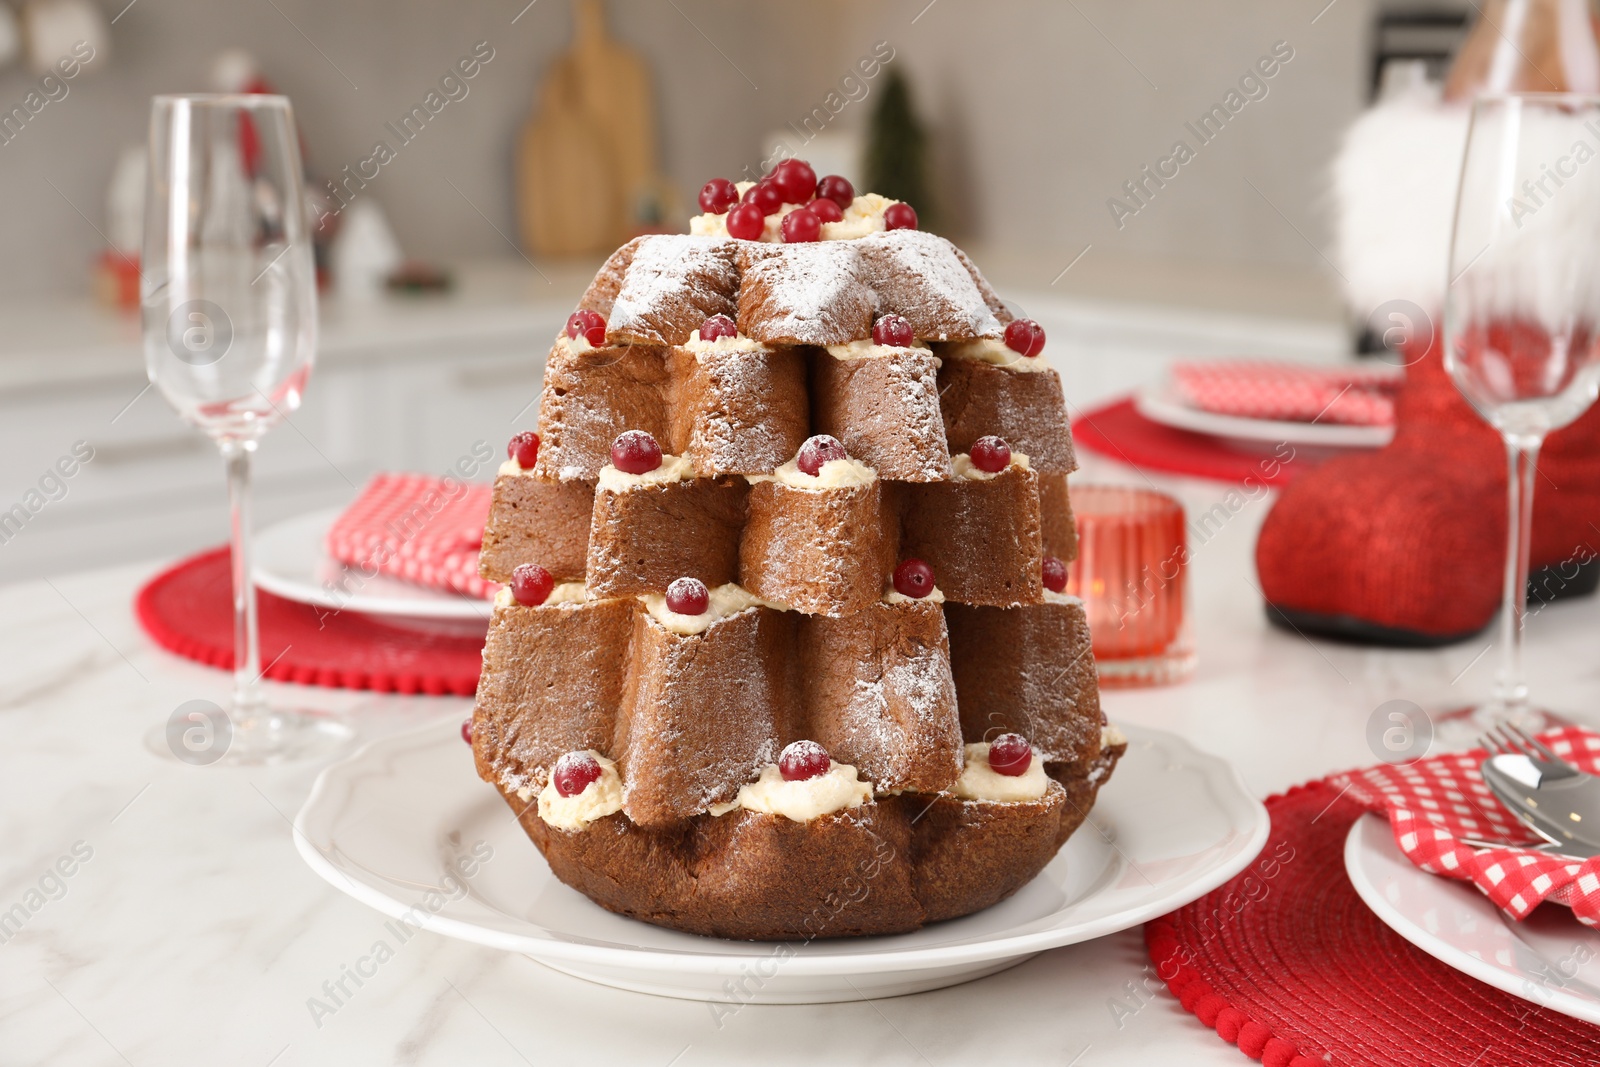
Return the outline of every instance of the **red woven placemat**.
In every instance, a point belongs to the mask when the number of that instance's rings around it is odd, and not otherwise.
[[[1139,413],[1131,399],[1122,399],[1080,414],[1071,424],[1074,443],[1097,453],[1140,468],[1235,483],[1275,486],[1284,485],[1300,472],[1312,467],[1331,452],[1297,447],[1283,456],[1275,455],[1270,446],[1259,453],[1232,448],[1218,438],[1156,423]]]
[[[357,613],[321,610],[258,590],[261,659],[270,679],[314,685],[406,693],[474,695],[480,670],[484,635],[470,637],[398,628]],[[137,593],[135,614],[147,634],[165,650],[208,665],[231,670],[233,666],[230,552],[222,547],[191,557],[156,576]]]
[[[1487,1067],[1576,1065],[1600,1062],[1600,1028],[1550,1011],[1476,981],[1423,953],[1379,921],[1358,897],[1343,868],[1344,841],[1353,821],[1369,809],[1320,780],[1267,800],[1273,831],[1260,857],[1248,870],[1194,903],[1146,925],[1145,935],[1153,967],[1184,1007],[1250,1057],[1273,1067],[1324,1067],[1328,1064],[1369,1064],[1378,1067]]]

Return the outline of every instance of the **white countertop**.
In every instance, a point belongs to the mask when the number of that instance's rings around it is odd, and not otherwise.
[[[141,737],[186,699],[226,697],[227,676],[158,652],[136,627],[129,602],[155,563],[0,587],[0,914],[17,902],[79,842],[93,853],[0,949],[0,1061],[8,1063],[213,1065],[638,1063],[663,1067],[706,1063],[1047,1064],[1244,1064],[1248,1062],[1154,985],[1139,930],[1055,951],[978,982],[926,994],[859,1004],[747,1008],[718,1026],[706,1005],[621,992],[566,977],[525,959],[422,932],[332,1017],[315,1026],[306,1000],[382,935],[383,917],[327,885],[297,858],[288,829],[317,768],[249,772],[187,766],[146,753]],[[1431,708],[1459,705],[1487,691],[1495,660],[1487,637],[1441,651],[1379,651],[1311,642],[1266,626],[1249,559],[1267,500],[1249,501],[1193,558],[1199,668],[1195,680],[1174,688],[1106,693],[1111,718],[1172,729],[1235,761],[1251,789],[1263,796],[1314,776],[1374,761],[1364,737],[1368,716],[1383,701],[1401,696]],[[1536,695],[1553,707],[1596,721],[1600,606],[1593,599],[1551,606],[1529,621],[1528,663]],[[413,698],[273,685],[275,698],[348,714],[363,738],[468,712],[469,700]],[[1178,484],[1193,514],[1223,500],[1227,486],[1192,481]],[[1096,462],[1088,475],[1141,478]]]

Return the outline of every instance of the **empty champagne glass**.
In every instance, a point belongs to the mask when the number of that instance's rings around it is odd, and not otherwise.
[[[269,95],[174,95],[154,98],[149,133],[149,166],[142,261],[142,337],[149,380],[181,416],[215,440],[225,461],[231,513],[231,565],[234,618],[234,682],[231,703],[221,727],[224,762],[254,764],[317,757],[348,738],[347,728],[323,715],[269,708],[262,693],[255,592],[250,576],[251,458],[261,436],[298,407],[313,364],[317,334],[316,290],[297,130],[288,99]],[[183,757],[168,728],[151,736],[152,747]]]
[[[1600,389],[1600,237],[1594,226],[1600,215],[1600,95],[1552,93],[1489,95],[1474,103],[1457,199],[1445,310],[1445,364],[1459,391],[1504,438],[1508,457],[1508,535],[1501,623],[1502,662],[1490,701],[1468,711],[1473,733],[1506,718],[1537,730],[1549,717],[1530,702],[1522,658],[1533,497],[1538,454],[1547,434],[1572,422],[1593,404]]]

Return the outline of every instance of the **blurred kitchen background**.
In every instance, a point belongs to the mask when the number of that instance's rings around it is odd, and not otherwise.
[[[549,253],[594,223],[583,166],[619,152],[643,171],[615,226],[682,230],[706,178],[755,176],[780,143],[824,172],[839,170],[862,186],[868,134],[898,76],[925,141],[923,224],[965,244],[1003,294],[1044,325],[1070,401],[1077,409],[1159,378],[1172,360],[1215,355],[1334,361],[1356,348],[1361,327],[1341,304],[1329,243],[1327,167],[1344,128],[1379,88],[1441,68],[1464,33],[1469,3],[1416,6],[1361,0],[1080,0],[1049,2],[831,0],[775,5],[716,0],[615,0],[588,7],[593,55],[632,54],[607,78],[574,59],[575,5],[569,0],[342,2],[338,0],[0,0],[0,210],[0,581],[193,550],[226,539],[223,476],[213,446],[145,388],[136,311],[114,307],[137,247],[138,161],[152,94],[268,86],[293,98],[315,187],[344,181],[343,231],[327,254],[320,359],[303,409],[261,445],[258,524],[346,500],[377,469],[447,470],[481,438],[498,451],[514,430],[532,428],[543,354],[602,255]],[[1245,105],[1166,183],[1133,202],[1123,188],[1161,157],[1268,56],[1275,72],[1247,83]],[[72,479],[40,479],[81,440],[95,455]],[[433,91],[435,106],[407,141],[394,129]],[[69,79],[54,63],[82,40],[94,50]],[[382,283],[403,256],[411,289]],[[544,216],[545,249],[526,234],[534,212]],[[380,140],[394,157],[369,163]],[[1117,218],[1111,197],[1138,208]]]

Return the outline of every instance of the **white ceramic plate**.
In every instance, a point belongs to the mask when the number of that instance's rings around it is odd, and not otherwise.
[[[267,528],[256,536],[253,575],[257,586],[280,597],[320,607],[413,619],[487,621],[491,608],[487,601],[431,589],[380,575],[368,578],[327,555],[323,547],[325,533],[343,509],[336,508],[307,513]]]
[[[1394,432],[1392,427],[1381,427],[1268,420],[1208,412],[1189,406],[1169,384],[1142,390],[1134,396],[1136,410],[1150,420],[1177,428],[1224,438],[1261,443],[1284,443],[1307,446],[1372,449],[1388,444]]]
[[[1414,866],[1395,845],[1388,822],[1373,813],[1356,820],[1346,840],[1345,868],[1358,894],[1378,918],[1415,946],[1444,963],[1494,987],[1539,1005],[1593,1023],[1600,1023],[1600,931],[1580,924],[1565,907],[1542,907],[1520,922],[1511,919],[1469,883],[1431,875]]]
[[[685,999],[725,1000],[728,979],[741,979],[741,999],[770,1003],[814,1003],[897,995],[952,985],[1015,965],[1043,950],[1118,932],[1192,901],[1244,868],[1265,844],[1270,820],[1230,765],[1165,732],[1129,728],[1130,748],[1086,824],[1039,877],[1010,899],[986,911],[904,935],[779,944],[717,940],[671,931],[611,914],[557,881],[499,796],[477,778],[455,721],[375,742],[322,773],[295,823],[297,849],[310,866],[334,885],[391,917],[406,916],[421,928],[529,956],[560,971],[610,986]],[[473,870],[471,878],[450,879],[456,863]]]

